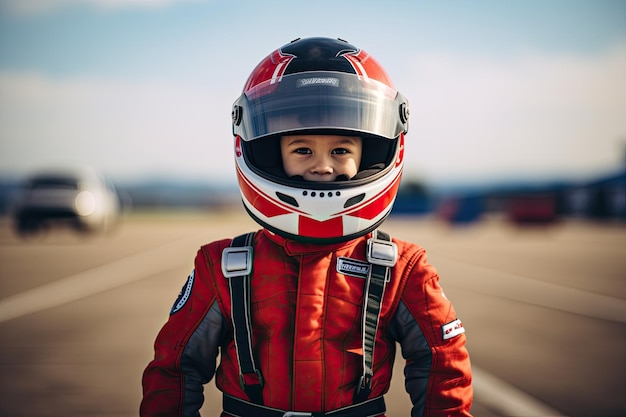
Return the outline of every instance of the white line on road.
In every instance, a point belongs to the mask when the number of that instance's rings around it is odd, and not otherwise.
[[[0,300],[0,323],[75,301],[155,275],[165,270],[184,266],[180,261],[198,248],[197,241],[186,238],[163,245],[59,280]],[[504,416],[544,417],[562,416],[562,414],[485,371],[475,366],[473,367],[474,389],[482,404]]]
[[[198,248],[197,239],[184,238],[130,256],[125,258],[69,276],[54,282],[4,298],[0,300],[0,323],[23,316],[59,306],[154,275],[165,270],[182,266],[180,259],[190,258]]]
[[[538,306],[619,323],[626,323],[626,300],[609,296],[529,278],[519,275],[439,256],[438,268],[458,268],[460,272],[454,275],[465,277],[471,276],[471,280],[455,281],[454,285],[469,291],[478,291],[482,293]],[[447,272],[445,276],[453,276]]]
[[[564,414],[550,407],[525,393],[510,385],[506,382],[487,372],[475,366],[472,366],[473,380],[473,384],[475,396],[479,398],[481,404],[503,416],[534,417],[564,417]]]

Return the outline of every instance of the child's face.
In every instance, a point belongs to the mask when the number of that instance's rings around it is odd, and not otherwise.
[[[289,177],[296,176],[301,176],[307,181],[333,181],[340,175],[346,175],[349,179],[357,174],[360,163],[362,151],[362,141],[360,137],[333,135],[289,135],[281,137],[281,152],[284,170]]]

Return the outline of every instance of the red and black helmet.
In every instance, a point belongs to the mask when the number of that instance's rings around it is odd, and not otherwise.
[[[368,233],[379,225],[390,213],[400,181],[403,166],[404,136],[408,129],[408,100],[396,91],[384,68],[366,52],[340,39],[320,38],[296,39],[273,52],[258,64],[249,77],[241,95],[234,104],[232,114],[237,175],[245,208],[258,223],[272,231],[295,240],[317,243],[329,243],[348,240]],[[280,152],[280,136],[290,134],[324,134],[358,136],[362,138],[362,156],[358,174],[349,180],[330,182],[309,182],[287,177],[283,170]]]

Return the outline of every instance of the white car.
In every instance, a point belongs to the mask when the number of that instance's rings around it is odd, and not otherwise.
[[[109,229],[119,222],[122,212],[122,202],[113,184],[107,180],[95,170],[83,168],[66,168],[42,171],[31,176],[23,187],[14,210],[15,226],[18,233],[23,236],[32,235],[53,225],[60,224],[69,225],[81,232],[101,232]]]

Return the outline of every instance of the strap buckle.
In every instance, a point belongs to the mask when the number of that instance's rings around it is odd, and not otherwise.
[[[250,275],[252,271],[252,263],[253,246],[244,246],[242,247],[228,247],[223,250],[221,264],[222,274],[227,278]]]
[[[398,256],[398,251],[397,246],[394,242],[385,240],[379,239],[376,233],[367,241],[366,259],[369,263],[389,267],[395,266]]]
[[[258,385],[262,387],[264,386],[264,381],[262,376],[259,370],[255,369],[253,373],[249,373],[245,374],[239,373],[240,385],[244,391],[246,386],[254,385]]]
[[[356,398],[362,398],[361,402],[364,401],[369,395],[371,391],[373,378],[372,375],[362,375],[359,381],[356,392]]]

